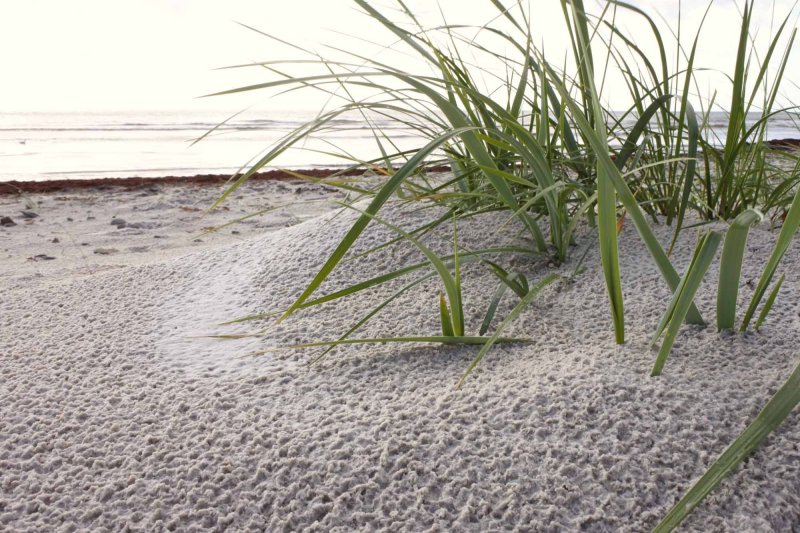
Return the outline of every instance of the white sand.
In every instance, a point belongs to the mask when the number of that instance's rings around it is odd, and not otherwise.
[[[400,345],[347,347],[311,370],[303,364],[318,351],[279,352],[256,358],[239,357],[256,349],[300,341],[333,338],[373,307],[390,288],[300,314],[274,328],[263,340],[225,341],[196,338],[198,334],[243,331],[215,326],[220,320],[259,310],[286,307],[300,291],[355,217],[325,215],[278,231],[254,230],[245,239],[166,259],[144,253],[143,264],[94,273],[65,269],[26,278],[4,271],[19,264],[4,259],[0,291],[0,530],[16,531],[220,530],[556,531],[647,531],[751,420],[798,362],[800,249],[791,248],[783,267],[788,279],[762,334],[720,335],[711,328],[684,327],[661,379],[647,377],[655,355],[645,344],[666,304],[668,292],[631,227],[624,230],[621,251],[628,319],[628,344],[615,346],[596,252],[589,253],[586,271],[574,283],[548,290],[508,331],[536,339],[535,344],[496,347],[461,391],[453,389],[477,348]],[[800,529],[800,418],[797,412],[683,524],[686,531],[788,531]],[[360,336],[438,333],[437,282],[430,282],[408,293],[360,332]],[[417,252],[403,245],[342,266],[322,292],[420,259]],[[495,282],[479,265],[469,265],[464,272],[467,330],[476,332]],[[498,235],[491,233],[500,217],[476,219],[459,227],[467,246],[515,242],[516,226]],[[764,255],[774,240],[773,234],[755,229],[748,244],[741,301],[753,291],[744,282],[757,277],[762,266],[752,255]],[[503,259],[535,280],[553,268],[540,261]],[[714,320],[714,287],[708,282],[696,300],[707,320]],[[688,230],[673,258],[682,271],[694,246],[694,234]],[[437,213],[406,215],[391,209],[385,214],[408,229]],[[10,250],[26,237],[20,226],[0,231]],[[385,240],[389,233],[377,226],[366,233],[360,248]],[[447,254],[445,234],[426,241]],[[499,312],[504,316],[515,302],[507,295]]]

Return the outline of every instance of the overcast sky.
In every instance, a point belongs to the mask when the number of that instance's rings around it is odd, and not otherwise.
[[[390,43],[388,34],[362,15],[351,0],[4,0],[0,6],[0,73],[0,102],[4,111],[39,110],[231,109],[236,110],[258,99],[255,95],[197,100],[196,96],[264,79],[262,72],[214,71],[216,67],[258,60],[297,58],[297,54],[235,24],[239,21],[306,47],[321,49],[325,43],[360,49],[363,45],[339,35],[336,31]],[[739,20],[735,1],[719,0],[713,6],[698,58],[698,64],[731,70]],[[559,0],[535,0],[534,32],[545,44],[549,57],[563,57],[564,27]],[[497,13],[488,0],[440,0],[450,23],[483,23]],[[788,13],[794,0],[756,0],[761,35],[768,34],[773,5],[779,15]],[[683,0],[685,31],[694,31],[708,2]],[[678,0],[650,0],[636,3],[654,14],[659,12],[674,23]],[[424,20],[434,24],[441,20],[431,0],[412,0],[407,2]],[[314,101],[287,100],[278,105],[308,109],[316,105]],[[800,69],[800,57],[794,58],[788,71],[791,79]],[[648,35],[644,28],[633,24],[634,35]],[[375,6],[389,6],[392,0],[377,0]]]

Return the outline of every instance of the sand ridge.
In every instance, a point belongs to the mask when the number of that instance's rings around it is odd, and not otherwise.
[[[355,218],[353,213],[326,214],[293,226],[185,255],[48,284],[16,284],[0,278],[0,528],[12,530],[208,530],[575,531],[647,531],[746,425],[797,364],[799,251],[793,247],[785,259],[786,284],[762,334],[718,335],[713,328],[685,327],[659,380],[647,377],[655,355],[646,344],[669,295],[632,228],[624,229],[620,252],[628,316],[628,344],[615,346],[596,252],[588,254],[585,272],[572,282],[545,292],[508,331],[535,339],[535,344],[497,346],[460,392],[453,387],[477,349],[413,345],[340,348],[320,366],[304,365],[314,352],[283,351],[256,358],[237,357],[258,348],[333,337],[371,309],[392,287],[299,314],[271,329],[265,338],[230,342],[199,338],[198,334],[219,332],[219,318],[289,305]],[[685,531],[791,531],[800,525],[800,417],[796,414],[684,524]],[[437,334],[436,281],[404,295],[358,335]],[[330,290],[420,259],[418,252],[404,245],[343,265],[323,289]],[[464,269],[467,330],[476,331],[496,281],[477,264]],[[497,213],[461,223],[461,242],[469,247],[517,241],[515,226],[496,236]],[[749,240],[742,281],[757,277],[762,265],[753,259],[774,243],[774,234],[757,228]],[[409,229],[437,215],[433,210],[411,213],[393,206],[385,216]],[[534,280],[555,268],[544,260],[505,259]],[[694,233],[687,230],[672,258],[681,271],[694,247]],[[714,283],[703,285],[696,300],[707,320],[713,319]],[[388,230],[372,225],[358,246],[362,250],[389,237]],[[444,231],[425,240],[440,253],[447,253],[449,233]],[[507,295],[499,313],[506,313],[515,302]],[[660,239],[669,239],[669,228],[659,229]],[[753,290],[744,285],[740,302]]]

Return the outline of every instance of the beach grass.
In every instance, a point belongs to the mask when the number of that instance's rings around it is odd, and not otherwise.
[[[321,73],[295,78],[280,71],[281,60],[235,66],[264,69],[274,77],[260,84],[233,89],[222,94],[268,89],[323,92],[342,102],[286,136],[230,185],[220,202],[260,169],[309,136],[335,128],[335,118],[355,112],[369,125],[373,116],[398,122],[429,140],[415,152],[399,151],[386,130],[372,128],[380,158],[349,162],[384,177],[376,187],[344,185],[360,199],[368,198],[367,206],[344,205],[359,212],[358,218],[296,300],[278,315],[267,313],[241,319],[275,317],[281,322],[301,310],[349,296],[413,273],[421,273],[371,310],[337,340],[305,343],[296,347],[326,347],[319,359],[335,346],[368,342],[425,342],[479,344],[483,345],[458,383],[459,388],[495,343],[520,341],[500,335],[543,290],[564,276],[552,273],[533,282],[478,253],[461,251],[457,234],[458,220],[489,211],[505,211],[522,229],[530,253],[560,265],[571,257],[579,223],[595,228],[615,341],[625,343],[624,272],[620,269],[619,228],[629,218],[673,295],[652,338],[653,345],[664,335],[651,375],[661,375],[682,323],[706,324],[693,301],[724,238],[717,296],[717,329],[734,330],[741,268],[749,229],[765,217],[783,218],[782,228],[739,328],[745,332],[766,295],[756,326],[758,330],[774,303],[784,278],[771,284],[800,224],[800,191],[796,191],[800,158],[791,169],[771,164],[766,134],[769,118],[794,107],[779,100],[795,31],[788,29],[790,14],[783,17],[762,51],[753,45],[753,3],[744,1],[736,44],[736,58],[729,75],[731,98],[727,104],[728,122],[726,139],[715,139],[707,126],[709,114],[718,103],[716,94],[703,98],[697,93],[697,77],[705,68],[696,64],[697,50],[711,4],[687,46],[675,32],[675,62],[668,60],[665,34],[653,16],[632,4],[611,0],[598,13],[588,13],[581,0],[560,1],[571,44],[571,62],[554,63],[534,40],[525,4],[490,0],[499,16],[467,38],[458,24],[425,28],[401,1],[396,5],[404,23],[393,20],[365,0],[353,0],[366,15],[417,55],[425,73],[412,73],[356,51],[338,50],[348,59],[328,60],[312,51],[302,63],[319,67]],[[744,433],[658,527],[659,532],[672,529],[789,414],[796,404],[797,371]],[[411,245],[427,260],[320,297],[316,295],[333,271],[346,263],[360,237],[371,222],[386,226],[396,237],[364,253],[390,246]],[[424,281],[438,278],[441,290],[435,305],[442,331],[403,337],[350,338],[357,330],[399,296]],[[462,302],[461,265],[475,261],[483,261],[501,281],[493,295],[487,295],[487,310],[477,336],[466,335]],[[422,227],[403,230],[378,215],[394,197],[409,203],[422,199],[444,207],[447,214]],[[670,260],[670,252],[690,219],[695,223],[729,222],[728,230],[704,232],[682,278]],[[602,80],[609,69],[615,69],[630,93],[630,107],[616,113],[607,108]],[[426,233],[452,223],[453,255],[441,258],[422,241]],[[620,12],[642,18],[650,35],[632,37],[617,20]],[[490,334],[500,300],[510,288],[520,300]],[[665,250],[652,228],[661,221],[674,227],[671,243]],[[444,164],[451,168],[450,177],[430,179],[427,169]],[[653,58],[637,43],[652,37],[659,53]],[[502,90],[487,90],[485,80],[499,80]],[[371,94],[363,99],[352,96],[356,89]],[[465,59],[478,55],[488,63]],[[628,127],[623,119],[637,117]]]

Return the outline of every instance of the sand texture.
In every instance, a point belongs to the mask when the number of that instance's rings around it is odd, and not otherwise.
[[[661,378],[648,378],[655,354],[646,343],[667,303],[668,291],[631,226],[623,231],[620,253],[627,309],[628,343],[615,346],[596,249],[589,250],[582,275],[546,290],[508,331],[534,339],[533,344],[496,346],[460,391],[453,388],[478,348],[414,345],[353,346],[338,349],[316,367],[305,365],[319,350],[273,352],[248,358],[255,351],[296,342],[335,338],[403,283],[399,281],[345,301],[302,312],[269,330],[264,338],[223,341],[201,335],[247,331],[269,323],[221,328],[219,321],[257,311],[285,308],[297,296],[355,218],[351,212],[322,215],[285,228],[256,228],[238,241],[150,256],[134,264],[92,273],[69,267],[53,272],[8,273],[19,264],[4,259],[0,290],[0,530],[15,531],[355,531],[648,531],[758,412],[799,361],[800,250],[793,246],[784,261],[785,286],[761,334],[718,334],[714,328],[684,327]],[[684,523],[682,531],[800,531],[800,417],[797,412]],[[358,332],[358,337],[438,333],[438,281],[431,280],[406,293]],[[341,265],[320,294],[421,259],[416,249],[404,244]],[[483,266],[473,263],[463,269],[467,332],[476,334],[496,282]],[[469,248],[520,242],[516,224],[494,233],[504,215],[490,214],[460,223],[461,244]],[[776,235],[756,228],[747,245],[740,302],[744,306],[760,271]],[[572,272],[574,262],[556,268],[543,259],[503,257],[502,263],[536,280],[550,271]],[[393,206],[384,216],[408,230],[440,214],[432,209],[408,214]],[[716,265],[696,300],[707,321],[714,319]],[[681,272],[692,255],[696,233],[687,229],[672,258]],[[0,228],[5,248],[13,249],[35,225]],[[372,224],[357,247],[362,251],[389,238],[390,231]],[[440,253],[448,253],[448,227],[425,241]],[[508,314],[516,299],[507,294],[497,316]],[[579,257],[593,235],[586,234],[572,255]],[[666,242],[671,229],[661,228],[658,235]]]
[[[233,193],[230,200],[211,212],[209,208],[225,189],[221,186],[145,185],[137,189],[109,186],[64,190],[48,193],[27,193],[0,195],[0,278],[9,283],[25,283],[52,282],[133,265],[149,264],[196,251],[242,241],[249,237],[293,225],[333,209],[332,200],[341,198],[334,188],[296,181],[252,181]],[[219,226],[256,213],[260,213],[235,224]],[[49,182],[31,182],[32,185],[47,186]]]

